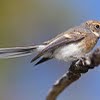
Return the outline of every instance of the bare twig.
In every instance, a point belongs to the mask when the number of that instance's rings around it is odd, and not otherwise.
[[[100,64],[100,48],[97,48],[94,52],[82,58],[77,61],[73,62],[69,69],[67,73],[66,73],[58,80],[57,81],[50,90],[48,95],[47,96],[46,100],[56,100],[57,97],[61,92],[75,81],[79,79],[83,73],[89,72],[87,71],[90,69],[92,69],[96,67]]]

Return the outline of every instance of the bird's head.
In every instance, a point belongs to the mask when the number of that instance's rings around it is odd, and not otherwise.
[[[92,20],[90,20],[85,23],[87,27],[96,37],[100,38],[100,21]]]

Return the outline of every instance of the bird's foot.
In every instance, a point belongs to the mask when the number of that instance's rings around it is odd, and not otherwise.
[[[82,57],[76,61],[75,64],[75,68],[76,66],[78,70],[82,73],[86,73],[88,71],[88,67],[90,64],[90,60],[86,57]]]

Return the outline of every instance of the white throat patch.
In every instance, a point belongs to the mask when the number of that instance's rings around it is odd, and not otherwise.
[[[97,32],[93,32],[92,30],[93,34],[94,34],[98,37],[100,37],[100,36]]]

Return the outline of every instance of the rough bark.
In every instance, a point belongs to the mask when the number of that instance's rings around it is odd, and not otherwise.
[[[82,74],[86,74],[84,73],[88,72],[89,69],[92,69],[96,67],[100,64],[100,48],[97,48],[95,51],[87,55],[88,56],[83,57],[80,59],[76,61],[72,62],[72,63],[68,71],[68,72],[65,73],[61,78],[56,81],[56,82],[50,90],[46,98],[46,100],[56,100],[58,96],[62,91],[63,93],[63,90],[73,83],[75,81],[79,79],[82,75]]]

